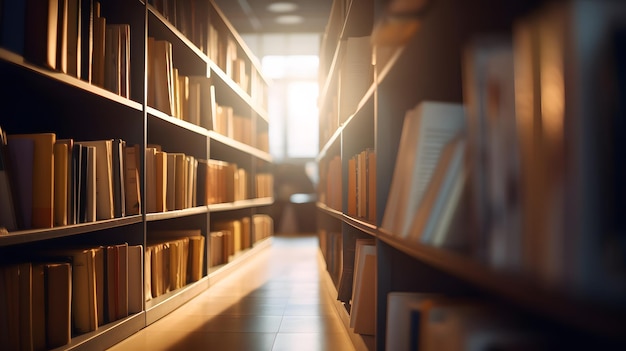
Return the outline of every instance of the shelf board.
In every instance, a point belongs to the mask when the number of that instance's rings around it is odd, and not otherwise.
[[[448,250],[417,243],[412,243],[379,229],[377,238],[398,250],[410,256],[434,267],[473,284],[489,292],[516,302],[531,310],[565,324],[577,328],[590,331],[617,341],[624,342],[626,337],[626,320],[623,316],[624,310],[616,310],[609,307],[602,307],[583,298],[573,296],[571,291],[564,289],[552,288],[538,282],[530,277],[503,271],[489,266],[465,255]]]
[[[316,204],[318,209],[327,214],[335,218],[340,220],[344,220],[344,216],[342,212],[327,206],[327,205],[321,202],[317,202]]]
[[[267,111],[253,102],[251,96],[230,77],[215,63],[209,60],[208,65],[211,71],[211,78],[214,85],[217,83],[214,78],[218,78],[220,82],[226,86],[226,88],[231,90],[234,94],[251,108],[256,113],[262,118],[267,121],[269,120]]]
[[[146,220],[147,222],[163,220],[182,217],[190,216],[199,214],[203,214],[208,212],[208,206],[201,206],[185,209],[168,211],[164,212],[156,213],[150,213],[146,214]]]
[[[5,235],[0,236],[0,247],[26,243],[43,240],[58,238],[113,228],[123,226],[140,223],[142,222],[142,215],[134,215],[125,217],[86,223],[51,228],[27,230],[11,232]]]
[[[272,205],[274,201],[270,196],[265,198],[261,198],[245,200],[238,201],[227,203],[214,204],[208,205],[209,212],[222,212],[255,207]]]
[[[174,290],[152,299],[146,302],[146,325],[150,325],[181,306],[202,292],[209,288],[209,278],[206,276],[199,280],[199,281],[188,284],[180,289]]]
[[[354,217],[344,214],[344,222],[359,230],[372,236],[376,237],[378,232],[377,231],[377,226],[374,224],[367,221],[363,219]]]
[[[66,74],[48,69],[29,63],[21,56],[3,48],[0,48],[0,61],[6,64],[11,64],[22,69],[26,72],[52,81],[70,87],[101,97],[138,111],[144,110],[142,104],[116,94],[107,90]]]
[[[263,160],[267,162],[272,162],[272,156],[268,153],[260,150],[254,147],[220,134],[214,131],[208,131],[208,135],[210,136],[211,140],[214,140],[220,143],[238,150],[251,155],[259,159]]]
[[[79,335],[71,339],[70,343],[52,350],[69,350],[76,351],[100,349],[107,349],[129,337],[140,330],[145,327],[145,312],[140,312],[114,322],[101,326],[95,331]]]
[[[209,135],[209,131],[203,127],[199,126],[178,118],[170,116],[163,112],[147,105],[146,110],[148,115],[159,119],[181,128],[194,132],[198,134],[207,136]]]

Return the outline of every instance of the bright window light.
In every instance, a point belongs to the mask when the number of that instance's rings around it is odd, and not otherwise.
[[[270,123],[270,152],[276,160],[295,158],[314,158],[317,154],[319,148],[318,133],[318,117],[317,100],[319,88],[317,82],[319,60],[317,56],[294,55],[292,56],[265,56],[262,60],[263,73],[272,80],[269,90],[269,101],[268,112],[271,118]]]

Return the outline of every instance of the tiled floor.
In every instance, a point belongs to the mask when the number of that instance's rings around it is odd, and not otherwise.
[[[325,281],[322,277],[323,269],[317,260],[317,239],[313,237],[275,237],[272,246],[254,257],[239,269],[185,305],[110,349],[112,351],[139,350],[171,350],[270,351],[295,350],[299,351],[316,350],[355,350],[333,306],[333,301],[325,289]]]

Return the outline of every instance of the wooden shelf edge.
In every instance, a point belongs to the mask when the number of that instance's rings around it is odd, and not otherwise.
[[[208,136],[210,132],[205,128],[181,119],[171,116],[153,107],[147,106],[146,109],[148,116],[159,119],[176,126],[196,133],[201,135]]]
[[[43,68],[25,61],[23,57],[10,51],[0,47],[0,60],[20,67],[26,70],[53,80],[59,83],[68,85],[86,92],[106,99],[133,109],[139,111],[143,111],[143,107],[141,103],[129,99],[116,94],[105,89],[91,84],[75,77],[59,72]]]
[[[163,317],[181,306],[205,290],[209,287],[209,278],[206,276],[196,282],[191,283],[181,288],[148,301],[146,301],[146,326],[150,325]]]
[[[269,119],[267,111],[265,109],[253,102],[252,97],[240,86],[230,77],[214,62],[209,59],[208,66],[211,72],[211,79],[213,79],[213,73],[244,102],[258,115],[262,117],[263,119],[268,121]]]
[[[348,224],[357,229],[363,232],[375,237],[378,235],[377,226],[374,224],[366,221],[366,220],[354,217],[344,214],[344,221]]]
[[[243,200],[227,203],[214,204],[208,205],[209,212],[219,212],[236,210],[240,209],[271,205],[274,203],[274,199],[271,197],[267,197],[265,198],[259,198],[255,199]]]
[[[353,345],[357,351],[369,351],[375,349],[375,336],[363,335],[354,333],[353,328],[350,328],[350,318],[342,302],[337,300],[336,299],[338,295],[330,275],[326,269],[326,264],[320,250],[318,248],[318,261],[319,269],[323,278],[326,289],[325,289],[331,299],[333,299],[333,306],[343,325]]]
[[[145,327],[145,312],[142,311],[117,321],[101,326],[95,331],[77,336],[71,339],[70,343],[52,350],[54,351],[67,350],[78,351],[100,349],[106,349],[124,340]]]
[[[316,158],[316,162],[320,163],[318,162],[327,156],[326,155],[330,149],[334,144],[340,140],[340,136],[342,132],[343,128],[343,126],[339,126],[331,136],[322,147],[319,152],[317,157]]]
[[[200,207],[186,208],[188,209],[175,210],[157,213],[150,213],[146,214],[146,221],[148,222],[176,218],[206,213],[208,212],[208,206],[198,206]]]
[[[344,219],[344,215],[342,212],[327,206],[327,205],[321,202],[317,202],[316,205],[318,209],[335,218],[342,220]]]
[[[37,241],[58,238],[85,233],[102,230],[133,224],[142,223],[142,215],[134,215],[125,217],[111,219],[73,225],[41,229],[36,229],[12,232],[5,235],[0,236],[0,247]]]
[[[421,244],[411,243],[378,229],[377,238],[398,250],[412,257],[470,283],[490,293],[508,299],[524,306],[529,310],[563,324],[582,330],[586,330],[601,336],[606,337],[621,343],[626,342],[626,319],[623,315],[624,309],[618,310],[612,309],[608,306],[600,306],[595,302],[573,295],[571,289],[547,286],[530,277],[517,273],[502,271],[482,263],[470,257],[444,249]]]
[[[210,139],[243,152],[247,153],[255,157],[268,162],[272,162],[272,156],[268,153],[260,150],[254,147],[220,134],[214,131],[207,131]]]

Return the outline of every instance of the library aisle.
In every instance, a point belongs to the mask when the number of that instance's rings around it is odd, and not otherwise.
[[[354,350],[353,346],[334,308],[332,297],[328,294],[322,274],[326,274],[318,257],[318,244],[316,236],[277,236],[270,247],[239,267],[232,273],[180,308],[113,347],[109,351],[144,350],[226,350],[230,351],[283,350]]]

